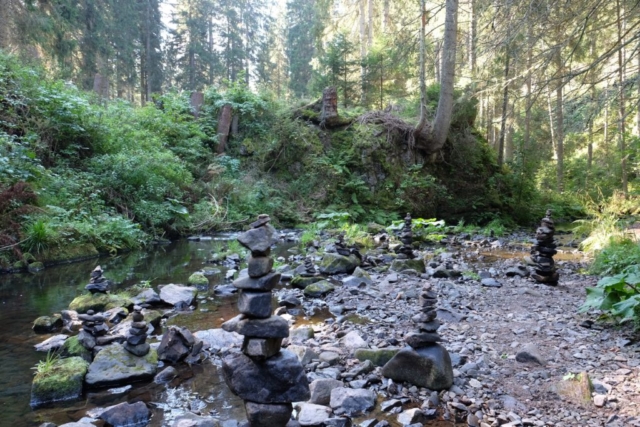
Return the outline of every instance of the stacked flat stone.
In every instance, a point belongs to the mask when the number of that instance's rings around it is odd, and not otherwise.
[[[413,241],[412,226],[412,220],[411,216],[408,212],[404,220],[404,225],[402,229],[400,234],[400,238],[402,245],[399,249],[399,253],[401,257],[411,259],[415,258],[412,245]]]
[[[93,294],[98,293],[106,293],[108,289],[109,285],[109,281],[103,276],[103,271],[101,266],[97,266],[92,272],[90,278],[90,283],[84,288]]]
[[[223,324],[222,328],[229,332],[235,332],[244,336],[242,352],[229,355],[223,359],[223,372],[225,380],[232,392],[243,399],[250,427],[284,427],[290,419],[293,408],[291,402],[308,400],[310,395],[308,382],[303,368],[295,354],[286,350],[281,350],[282,340],[289,336],[289,324],[283,317],[271,315],[272,290],[280,282],[280,274],[272,271],[273,261],[270,255],[271,247],[276,241],[277,233],[274,227],[269,224],[270,220],[269,215],[260,215],[257,221],[251,224],[251,229],[238,237],[238,241],[252,252],[248,262],[248,276],[241,277],[233,282],[234,286],[240,290],[238,308],[241,314]]]
[[[417,349],[439,342],[441,339],[437,332],[441,324],[437,317],[437,294],[427,284],[420,294],[419,298],[420,312],[411,318],[418,328],[418,332],[409,334],[406,338],[406,341],[412,348]]]
[[[542,219],[540,227],[536,231],[536,244],[531,247],[531,258],[535,266],[535,273],[531,275],[536,281],[550,285],[557,285],[559,277],[554,264],[553,256],[557,253],[556,246],[554,239],[554,235],[555,229],[554,222],[551,217],[552,211],[547,209],[546,216]]]
[[[337,237],[337,240],[335,244],[336,250],[337,253],[344,256],[349,256],[351,252],[351,249],[347,247],[344,241],[344,233],[340,233]]]
[[[304,262],[304,266],[305,270],[306,271],[301,274],[302,277],[312,277],[317,276],[317,273],[312,259],[310,256],[306,256]]]
[[[144,316],[141,311],[142,310],[140,306],[134,306],[134,312],[132,318],[133,321],[129,330],[124,347],[127,351],[136,356],[142,357],[148,354],[151,346],[146,342],[147,336],[147,324],[144,320]]]
[[[97,338],[105,335],[108,333],[109,329],[105,322],[105,317],[101,314],[97,314],[92,310],[88,310],[86,314],[79,314],[78,319],[82,321],[82,328],[78,336],[79,343],[88,350],[92,350],[97,344]]]

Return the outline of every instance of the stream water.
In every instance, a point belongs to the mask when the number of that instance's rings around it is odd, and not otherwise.
[[[29,406],[31,384],[34,370],[30,369],[47,355],[34,351],[33,346],[51,335],[36,335],[31,328],[35,318],[64,310],[75,297],[83,292],[91,271],[99,264],[103,267],[106,277],[125,288],[143,280],[151,280],[154,287],[160,284],[185,283],[190,275],[205,266],[213,253],[225,251],[228,239],[236,237],[230,234],[208,241],[198,242],[178,241],[166,246],[161,246],[112,258],[103,258],[49,268],[39,273],[6,275],[0,276],[0,409],[0,424],[15,427],[31,427],[49,421],[59,424],[78,420],[93,408],[113,405],[125,401],[145,401],[153,410],[151,426],[166,426],[178,415],[194,407],[204,414],[217,414],[221,420],[245,418],[242,401],[230,393],[224,382],[217,366],[208,360],[201,365],[180,367],[179,376],[168,386],[143,383],[120,389],[86,393],[82,400],[34,410]],[[193,331],[216,328],[223,322],[236,314],[236,296],[201,299],[195,312],[181,315],[171,320],[172,323],[187,327]],[[211,297],[215,286],[224,282],[226,267],[216,266],[221,272],[209,277]],[[292,243],[278,246],[273,256],[289,256]],[[486,255],[500,258],[515,255],[503,251]],[[434,422],[433,426],[452,426],[452,422]],[[321,317],[314,319],[306,319],[305,323],[325,320]]]

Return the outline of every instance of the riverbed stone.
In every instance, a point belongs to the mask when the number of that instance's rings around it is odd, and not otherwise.
[[[190,286],[185,286],[174,284],[170,284],[163,286],[160,290],[160,297],[162,301],[168,304],[173,305],[183,304],[187,306],[192,304],[198,293],[197,288]]]
[[[208,287],[209,283],[209,281],[205,274],[201,272],[195,272],[189,277],[187,281],[188,285],[198,287]]]
[[[219,351],[226,350],[232,347],[237,347],[241,346],[243,342],[243,338],[241,335],[234,332],[228,332],[220,328],[194,332],[196,339],[202,340],[204,344],[203,347],[215,353]]]
[[[120,307],[128,308],[133,306],[133,302],[129,299],[118,295],[98,293],[94,294],[88,293],[77,297],[69,304],[69,309],[77,312],[78,313],[85,313],[90,310],[97,312],[104,312],[113,308]]]
[[[329,405],[331,397],[331,391],[336,388],[344,387],[344,383],[341,381],[329,378],[320,378],[320,379],[313,380],[309,386],[311,395],[309,401],[309,402],[320,405]]]
[[[290,419],[293,408],[291,403],[269,404],[258,403],[247,401],[245,404],[245,408],[249,425],[252,427],[276,427],[285,426]]]
[[[222,324],[222,327],[225,331],[239,333],[237,334],[258,338],[285,338],[289,336],[289,329],[288,322],[283,318],[279,316],[274,316],[264,319],[251,319],[241,314]]]
[[[420,273],[425,273],[426,269],[424,261],[421,259],[396,259],[391,263],[390,270],[400,272],[406,270],[414,270]]]
[[[302,403],[297,405],[298,413],[297,419],[301,426],[317,426],[322,425],[331,416],[332,412],[331,408],[322,405],[311,403]]]
[[[106,347],[98,353],[90,366],[85,380],[88,386],[93,387],[100,387],[131,383],[137,381],[151,380],[157,372],[158,358],[156,350],[152,349],[143,357],[138,357],[130,353],[120,344],[113,344]]]
[[[73,357],[56,360],[53,365],[39,372],[37,372],[32,384],[30,406],[35,407],[54,402],[77,399],[82,396],[83,385],[83,381],[87,372],[89,365],[85,360],[79,357]]]
[[[299,289],[305,289],[309,286],[313,284],[324,280],[323,276],[306,277],[300,276],[294,276],[291,282],[291,287]]]
[[[221,424],[217,419],[210,417],[202,417],[192,413],[188,412],[183,414],[176,417],[170,427],[217,427],[226,426],[226,424]],[[236,421],[235,427],[239,426]]]
[[[535,344],[529,343],[522,348],[516,355],[516,361],[523,363],[536,363],[540,365],[545,365],[545,361],[538,348]]]
[[[63,346],[65,341],[67,340],[68,336],[63,334],[59,334],[53,336],[38,344],[34,346],[35,350],[41,352],[46,352],[53,351],[57,350]]]
[[[271,302],[272,296],[271,292],[266,292],[243,290],[240,294],[237,305],[240,313],[257,318],[268,318],[271,314]]]
[[[335,290],[335,288],[333,284],[326,280],[323,280],[309,285],[305,288],[303,292],[305,296],[313,298],[318,298],[323,296]]]
[[[125,402],[109,407],[99,415],[99,418],[105,421],[109,425],[115,427],[123,427],[141,425],[146,425],[150,418],[150,411],[144,403],[139,401],[132,404]]]
[[[35,333],[42,334],[49,333],[57,329],[62,328],[63,324],[63,320],[61,315],[57,314],[51,316],[43,316],[39,317],[35,320],[32,328]]]
[[[438,344],[418,349],[406,348],[398,352],[382,369],[382,375],[397,381],[405,381],[415,385],[437,391],[447,389],[453,384],[453,371],[450,356],[447,350]]]
[[[360,260],[354,255],[345,256],[334,253],[325,253],[322,258],[319,265],[321,273],[330,275],[341,274],[351,274],[360,264]]]
[[[224,358],[222,367],[225,381],[233,393],[245,400],[264,403],[283,403],[308,400],[310,396],[308,382],[303,368],[295,354],[283,349],[279,354],[263,361],[255,361],[241,353],[231,354]]]
[[[352,350],[364,348],[368,348],[367,342],[361,337],[359,333],[355,331],[351,331],[341,338],[341,344],[346,348]]]
[[[278,234],[275,228],[269,224],[266,224],[257,228],[254,228],[243,233],[237,239],[241,244],[255,254],[268,254],[272,245],[276,243]]]
[[[417,424],[421,425],[425,423],[428,422],[428,417],[418,408],[413,408],[404,411],[398,415],[397,419],[400,424],[404,426],[419,423]]]
[[[192,346],[195,344],[195,340],[192,334],[186,329],[173,326],[164,332],[161,342],[157,349],[158,359],[171,363],[176,363],[187,357],[191,351]]]
[[[243,276],[233,281],[233,287],[244,290],[266,291],[270,291],[274,289],[276,285],[280,282],[281,274],[273,272],[258,278],[254,278],[247,276]]]
[[[365,389],[354,389],[343,387],[341,387],[331,390],[330,405],[337,415],[346,415],[352,417],[361,415],[371,410],[375,407],[375,394],[373,391]]]

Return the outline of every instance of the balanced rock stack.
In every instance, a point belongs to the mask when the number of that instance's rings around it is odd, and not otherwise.
[[[103,271],[101,267],[102,266],[98,266],[91,272],[90,283],[84,288],[93,294],[98,293],[106,293],[108,289],[109,285],[109,281],[103,276]]]
[[[547,209],[546,216],[542,219],[540,227],[536,231],[536,244],[531,247],[531,258],[535,267],[535,273],[531,275],[537,282],[553,285],[557,285],[559,277],[555,267],[553,256],[557,253],[554,238],[555,227],[554,222],[551,218],[552,211]]]
[[[78,340],[81,345],[88,350],[93,350],[97,343],[97,338],[107,334],[109,330],[108,326],[105,323],[105,317],[101,314],[97,314],[92,310],[88,310],[86,314],[79,314],[78,319],[82,321],[82,328],[78,336]]]
[[[402,229],[400,234],[400,238],[402,245],[399,249],[399,253],[401,257],[405,257],[409,259],[413,259],[414,257],[412,243],[413,243],[412,224],[412,220],[411,216],[408,212],[404,220],[404,225]]]
[[[129,330],[124,348],[129,352],[135,356],[142,357],[149,353],[150,345],[146,343],[147,335],[147,324],[144,319],[140,306],[134,306],[133,321]]]
[[[351,251],[346,245],[344,241],[344,237],[345,237],[344,233],[341,233],[337,235],[337,240],[335,244],[336,252],[340,255],[345,256],[349,256],[351,252]]]
[[[441,390],[448,389],[453,383],[453,371],[450,356],[447,350],[438,343],[443,339],[436,333],[441,324],[437,317],[437,295],[427,284],[423,289],[419,298],[420,312],[411,318],[419,331],[410,333],[405,338],[405,342],[410,346],[398,352],[383,368],[382,374],[386,377],[399,381],[404,381],[433,390]]]
[[[317,276],[317,273],[312,259],[310,256],[306,256],[304,261],[304,265],[305,271],[300,275],[303,277],[312,277]]]
[[[272,271],[273,261],[270,257],[270,248],[276,241],[277,231],[269,224],[270,218],[266,215],[260,215],[257,221],[251,224],[251,229],[238,237],[238,241],[252,252],[248,262],[248,276],[241,277],[233,282],[234,286],[240,289],[238,308],[241,314],[223,324],[222,328],[228,332],[235,332],[244,336],[242,352],[231,354],[223,359],[223,372],[225,380],[232,392],[243,399],[250,427],[285,427],[290,419],[293,408],[291,402],[308,400],[310,395],[308,382],[303,368],[296,355],[288,350],[281,350],[282,340],[289,336],[289,324],[283,317],[271,315],[272,290],[279,282],[281,275]]]

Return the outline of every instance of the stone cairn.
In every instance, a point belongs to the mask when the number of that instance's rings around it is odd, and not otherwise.
[[[318,275],[318,273],[317,273],[314,265],[313,260],[310,256],[306,256],[304,261],[304,265],[305,271],[300,275],[303,277],[314,277]]]
[[[223,359],[223,372],[225,380],[232,392],[244,400],[249,427],[284,427],[290,419],[293,408],[291,402],[308,400],[310,396],[308,381],[303,368],[295,354],[287,350],[280,350],[283,339],[289,336],[289,324],[283,317],[271,315],[272,290],[279,283],[281,275],[272,271],[273,260],[270,256],[270,248],[276,241],[277,233],[274,227],[269,224],[270,220],[269,215],[260,215],[257,221],[251,224],[251,229],[238,237],[238,241],[252,252],[248,262],[248,276],[242,276],[233,282],[234,286],[240,290],[238,308],[241,314],[223,324],[222,328],[229,332],[235,332],[244,336],[242,352],[232,353]]]
[[[442,338],[436,333],[441,324],[437,317],[437,294],[427,284],[423,289],[419,297],[420,313],[412,317],[413,322],[418,326],[419,332],[408,335],[406,341],[412,348],[416,349],[439,342]]]
[[[350,248],[347,247],[344,241],[344,236],[345,238],[344,232],[342,232],[337,236],[337,240],[335,244],[336,252],[340,255],[345,256],[349,256],[351,252]]]
[[[147,336],[147,324],[144,320],[144,316],[141,311],[142,310],[140,306],[134,306],[133,321],[129,330],[124,347],[127,351],[136,356],[142,357],[149,353],[150,345],[146,342]]]
[[[536,231],[536,244],[531,247],[531,259],[534,263],[535,273],[531,276],[538,282],[550,285],[557,285],[559,277],[554,264],[553,255],[557,254],[556,245],[554,241],[554,230],[555,232],[554,222],[551,217],[552,211],[547,209],[546,216],[542,219],[540,227]]]
[[[98,293],[106,293],[108,289],[110,281],[103,276],[103,271],[101,266],[97,266],[92,272],[90,278],[90,283],[84,288],[93,294]]]
[[[404,220],[404,225],[400,233],[400,239],[402,243],[400,247],[398,252],[401,257],[411,259],[415,258],[413,252],[413,248],[412,244],[413,240],[412,227],[412,220],[411,216],[408,212]]]
[[[105,317],[101,314],[97,314],[92,310],[88,310],[86,314],[79,314],[78,319],[82,321],[82,328],[78,336],[78,340],[81,345],[88,350],[92,351],[96,347],[98,338],[107,334],[109,330],[108,326],[105,323]]]

